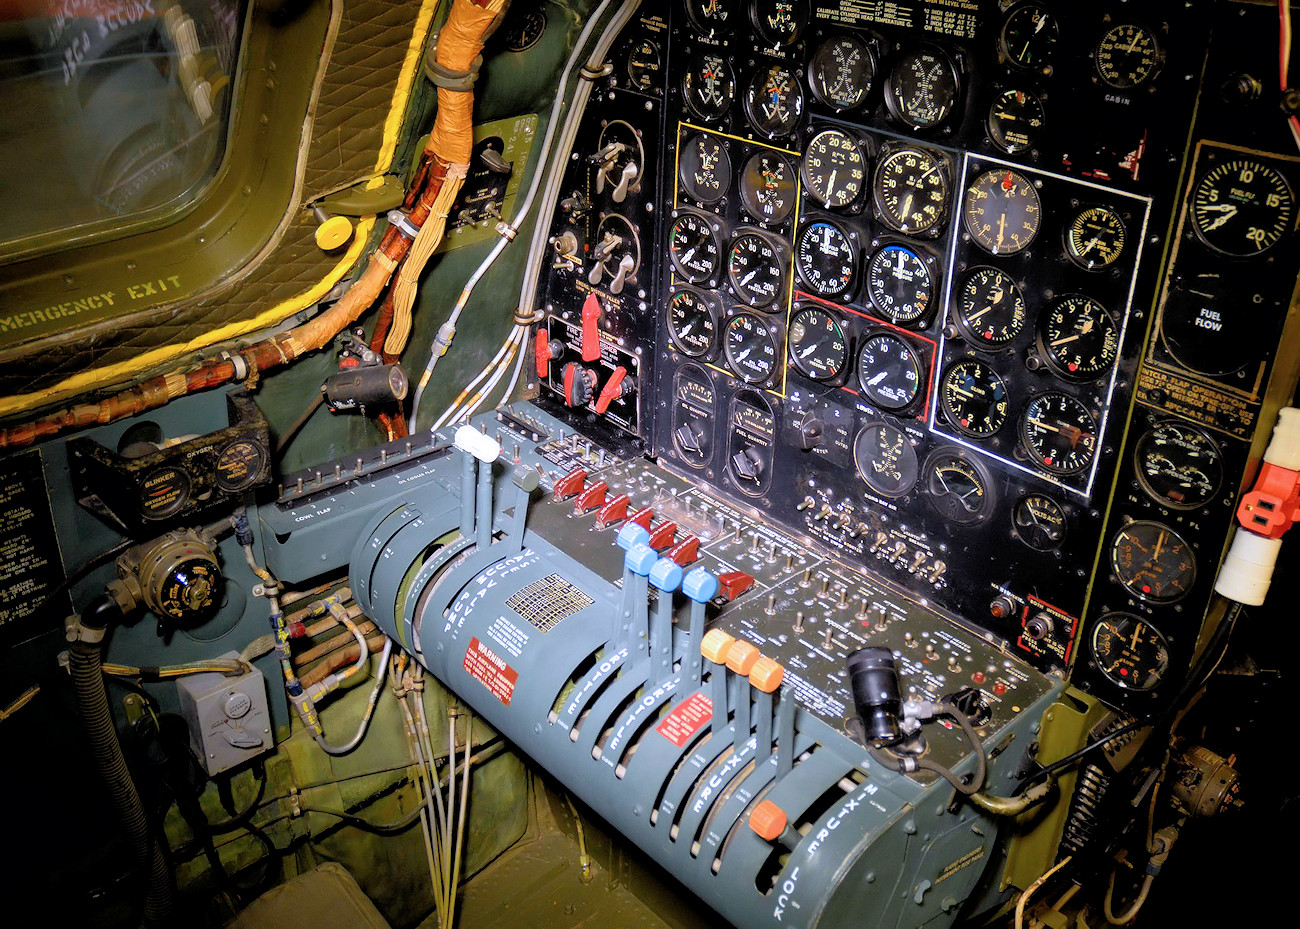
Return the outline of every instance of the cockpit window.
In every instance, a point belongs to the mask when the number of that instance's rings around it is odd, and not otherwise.
[[[192,201],[215,174],[224,150],[244,0],[0,0],[0,233],[0,244],[73,229],[85,231]]]

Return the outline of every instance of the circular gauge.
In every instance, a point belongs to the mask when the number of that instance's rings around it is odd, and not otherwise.
[[[1148,495],[1161,504],[1176,509],[1197,509],[1210,501],[1217,493],[1222,482],[1224,469],[1221,455],[1215,443],[1200,430],[1174,423],[1165,423],[1152,428],[1139,439],[1135,452],[1139,484]]]
[[[635,44],[629,53],[627,67],[628,75],[631,86],[640,90],[651,90],[657,84],[662,67],[661,49],[658,44],[649,40],[641,40]]]
[[[919,474],[918,460],[912,444],[901,430],[884,422],[866,424],[857,435],[854,445],[854,458],[859,474],[872,490],[886,497],[900,497],[908,493],[916,484]]]
[[[809,143],[803,157],[802,174],[804,185],[815,200],[824,206],[832,208],[843,208],[853,203],[862,192],[867,170],[867,158],[858,142],[843,131],[829,128],[816,134]]]
[[[1114,209],[1104,206],[1087,206],[1075,212],[1064,230],[1064,245],[1067,256],[1078,266],[1090,271],[1100,271],[1113,265],[1122,253],[1126,238],[1125,226],[1121,217]]]
[[[682,148],[679,160],[679,177],[686,194],[703,204],[714,204],[721,200],[730,189],[732,176],[732,165],[726,148],[720,140],[710,135],[700,134],[687,141]]]
[[[924,149],[902,148],[893,151],[881,158],[874,175],[873,197],[879,219],[893,230],[913,235],[935,235],[946,216],[949,191],[948,177],[941,157]]]
[[[887,106],[894,117],[913,129],[924,130],[937,127],[950,115],[957,103],[960,85],[956,65],[946,53],[928,45],[903,54],[896,63],[886,79],[885,98]]]
[[[896,323],[911,324],[923,318],[929,309],[933,292],[933,283],[926,261],[910,248],[895,244],[881,247],[871,259],[868,266],[867,289],[871,301],[880,312]]]
[[[1157,603],[1170,603],[1185,597],[1194,583],[1196,572],[1195,554],[1189,544],[1175,531],[1159,522],[1138,521],[1129,524],[1117,533],[1111,545],[1111,564],[1117,580],[1128,591],[1142,600]]]
[[[1034,493],[1026,495],[1018,501],[1012,512],[1012,522],[1015,533],[1027,546],[1040,551],[1050,551],[1059,547],[1066,535],[1066,516],[1064,510],[1058,502],[1046,495]]]
[[[692,113],[701,120],[710,121],[718,120],[728,112],[735,98],[735,80],[730,67],[725,58],[713,52],[704,52],[696,56],[691,62],[683,78],[682,90],[685,101]]]
[[[748,86],[745,101],[745,108],[750,123],[758,133],[768,138],[789,135],[797,125],[802,114],[804,103],[803,92],[797,76],[788,68],[781,64],[759,69]]]
[[[1155,34],[1144,26],[1128,23],[1114,26],[1105,33],[1095,49],[1094,58],[1098,73],[1106,84],[1117,89],[1130,89],[1142,84],[1154,76],[1160,65],[1162,56]]]
[[[1035,186],[1022,175],[1013,170],[1000,168],[983,172],[967,190],[964,217],[966,230],[979,246],[993,255],[1009,255],[1022,251],[1032,243],[1038,231],[1041,219],[1041,203]]]
[[[738,313],[726,323],[724,347],[726,361],[733,372],[745,382],[757,384],[770,381],[776,369],[778,356],[777,329],[767,321],[749,313]]]
[[[139,496],[139,506],[141,514],[145,519],[154,520],[163,519],[179,511],[190,499],[192,483],[189,474],[176,466],[162,466],[147,474],[140,483]]]
[[[987,119],[987,127],[991,141],[1000,149],[1009,154],[1015,154],[1032,148],[1036,143],[1044,123],[1045,113],[1041,99],[1031,92],[1017,89],[1009,89],[998,93],[990,107]]]
[[[503,37],[506,48],[513,53],[520,53],[528,50],[538,42],[544,33],[547,23],[547,17],[543,11],[534,9],[525,14],[522,20],[516,23]]]
[[[717,418],[715,389],[712,380],[706,371],[694,364],[685,364],[679,368],[674,378],[676,403],[673,443],[683,460],[692,467],[701,468],[707,465],[712,455],[714,422]]]
[[[1174,275],[1161,315],[1160,336],[1166,348],[1182,366],[1205,374],[1226,375],[1238,371],[1253,359],[1259,359],[1259,341],[1258,320],[1254,314],[1239,311],[1253,297],[1237,276],[1223,273],[1221,268],[1210,267],[1205,272]],[[1215,263],[1203,262],[1207,267]]]
[[[215,466],[215,480],[218,487],[225,492],[235,492],[243,490],[255,484],[261,475],[267,459],[267,449],[251,439],[241,438],[228,443],[219,453]]]
[[[737,393],[731,407],[728,468],[730,475],[738,489],[750,496],[759,496],[769,487],[772,476],[773,445],[777,420],[764,398],[753,391],[743,390]]]
[[[1244,257],[1261,253],[1274,246],[1294,226],[1295,200],[1288,180],[1276,169],[1260,161],[1242,157],[1217,164],[1202,176],[1192,192],[1190,210],[1193,227],[1201,240],[1212,249],[1225,255]]]
[[[957,292],[955,308],[955,318],[961,332],[976,345],[994,348],[1004,346],[1015,340],[1024,327],[1027,318],[1026,301],[1020,288],[1008,274],[993,267],[979,267],[972,270],[963,280]]]
[[[1094,661],[1103,675],[1114,684],[1126,690],[1149,691],[1156,687],[1164,677],[1169,665],[1169,649],[1167,640],[1154,626],[1140,617],[1122,613],[1110,613],[1101,617],[1092,631],[1091,646]]]
[[[848,359],[847,341],[840,325],[828,311],[817,307],[809,307],[801,310],[794,315],[790,323],[788,337],[788,349],[791,362],[800,373],[814,380],[827,381],[835,379],[842,371]]]
[[[1097,301],[1079,294],[1069,294],[1054,301],[1041,316],[1039,330],[1039,348],[1042,355],[1059,375],[1067,379],[1080,381],[1093,379],[1110,370],[1118,356],[1118,330],[1111,314]]]
[[[893,412],[902,411],[914,403],[920,393],[923,368],[914,348],[903,338],[893,333],[881,332],[870,337],[863,343],[858,355],[858,381],[865,396],[879,408]]]
[[[779,251],[772,241],[762,234],[747,232],[734,237],[728,256],[728,268],[731,284],[740,298],[752,306],[767,306],[778,298],[784,278]]]
[[[758,151],[746,163],[740,177],[740,197],[743,206],[753,217],[766,224],[778,224],[784,222],[794,210],[797,193],[797,185],[794,170],[783,156],[770,151]]]
[[[675,271],[691,283],[700,283],[716,277],[720,259],[720,246],[712,224],[706,217],[690,212],[683,212],[672,221],[669,233],[669,253]]]
[[[706,33],[730,31],[735,23],[735,14],[736,0],[691,0],[686,4],[688,17],[698,29]]]
[[[870,90],[876,74],[876,58],[869,46],[857,39],[849,36],[832,37],[821,44],[811,59],[808,71],[809,83],[815,97],[823,104],[839,112],[855,109],[864,103]]]
[[[1058,19],[1037,3],[1030,2],[1018,7],[1009,14],[1004,22],[999,39],[1000,49],[1004,57],[1013,64],[1026,68],[1043,69],[1048,65],[1059,37]]]
[[[949,422],[963,434],[977,438],[985,438],[997,432],[1005,423],[1008,413],[1007,389],[1003,380],[987,363],[974,359],[962,359],[951,365],[943,375],[939,390],[940,404]]]
[[[1021,423],[1021,438],[1035,464],[1054,474],[1071,474],[1085,470],[1091,463],[1096,452],[1097,428],[1094,418],[1079,400],[1060,392],[1046,392],[1034,396],[1026,406]]]
[[[684,289],[670,295],[668,311],[668,330],[674,346],[684,354],[693,357],[703,357],[711,351],[715,343],[717,314],[712,304],[704,297],[692,290]]]
[[[753,26],[766,41],[778,47],[792,45],[797,41],[810,17],[810,13],[808,0],[750,0],[750,19]]]
[[[930,502],[945,519],[960,525],[970,525],[981,521],[989,515],[994,504],[990,478],[983,465],[956,449],[948,448],[934,451],[925,462],[924,471],[925,488]]]
[[[800,231],[796,240],[796,263],[801,279],[811,292],[824,298],[838,298],[851,291],[857,271],[857,250],[848,233],[836,223],[822,220],[809,223]]]

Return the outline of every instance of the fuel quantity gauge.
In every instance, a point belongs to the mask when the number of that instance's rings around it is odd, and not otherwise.
[[[1162,505],[1181,510],[1197,509],[1210,501],[1217,493],[1222,482],[1224,469],[1222,457],[1215,443],[1200,430],[1176,423],[1166,423],[1153,427],[1139,439],[1135,452],[1139,484],[1148,495]]]

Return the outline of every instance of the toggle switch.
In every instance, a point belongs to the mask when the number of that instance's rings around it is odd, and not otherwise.
[[[592,362],[598,360],[601,356],[600,333],[599,325],[603,312],[603,308],[598,297],[590,292],[584,302],[581,313],[581,359],[586,362]]]
[[[630,497],[624,493],[616,496],[604,504],[597,516],[597,525],[603,528],[626,519]]]
[[[587,476],[586,470],[582,468],[576,468],[554,483],[554,493],[561,499],[567,499],[580,493],[584,489]]]

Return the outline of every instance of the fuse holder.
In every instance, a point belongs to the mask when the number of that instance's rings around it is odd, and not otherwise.
[[[755,689],[768,694],[775,692],[782,682],[784,675],[784,667],[773,659],[766,656],[760,656],[749,672],[750,683]]]
[[[649,544],[658,551],[669,547],[674,543],[678,524],[672,521],[665,521],[651,531]]]
[[[654,515],[654,510],[650,507],[645,507],[636,511],[628,518],[628,522],[638,525],[649,531]]]
[[[684,567],[699,559],[698,552],[700,541],[695,535],[689,535],[669,549],[666,554],[671,560]]]
[[[566,499],[582,492],[584,488],[587,475],[586,469],[576,468],[565,476],[557,481],[554,486],[554,492],[560,499]]]
[[[732,645],[735,641],[734,637],[719,629],[713,629],[705,634],[701,642],[701,653],[705,659],[715,664],[723,664]]]
[[[602,306],[597,296],[593,293],[589,293],[583,305],[581,313],[581,357],[584,362],[592,362],[598,360],[601,354],[599,323],[603,312]]]
[[[751,813],[749,819],[749,825],[752,831],[766,842],[774,842],[782,836],[789,824],[787,814],[771,800],[765,799],[758,804]]]
[[[625,519],[630,501],[630,497],[626,494],[619,494],[604,504],[597,516],[597,521],[602,527],[611,525]]]
[[[609,485],[604,481],[597,481],[578,494],[575,501],[575,509],[579,512],[585,512],[591,509],[604,506]]]
[[[744,676],[748,675],[761,656],[758,648],[748,641],[737,639],[733,643],[727,653],[726,664],[729,669],[738,674]]]
[[[742,571],[732,571],[721,574],[718,579],[720,588],[719,595],[723,600],[729,602],[735,599],[752,587],[755,581],[752,576]]]
[[[628,373],[623,366],[619,366],[614,369],[599,396],[595,405],[595,412],[599,415],[604,415],[612,402],[622,396],[622,386]]]

